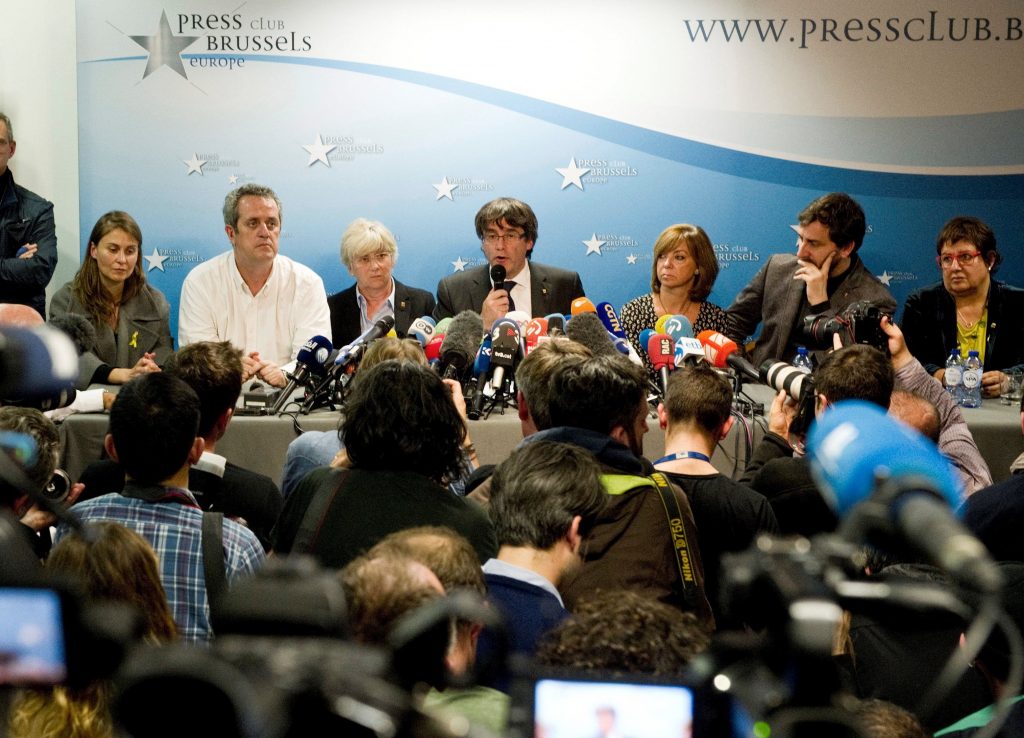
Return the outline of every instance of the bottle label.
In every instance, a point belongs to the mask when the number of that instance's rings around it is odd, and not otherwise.
[[[976,369],[970,369],[963,372],[963,383],[966,389],[974,389],[980,386],[982,373]]]
[[[962,369],[958,366],[948,366],[945,371],[945,384],[948,386],[955,386],[961,384],[963,377]]]

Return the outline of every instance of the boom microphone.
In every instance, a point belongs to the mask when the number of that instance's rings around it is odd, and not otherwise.
[[[304,385],[314,377],[324,377],[327,372],[327,364],[333,348],[331,342],[325,337],[318,335],[306,341],[296,354],[296,365],[294,370],[288,374],[288,382],[270,409],[270,414],[277,414],[289,400],[297,386]]]
[[[461,382],[473,360],[483,333],[483,323],[479,314],[470,310],[464,310],[454,317],[447,330],[440,348],[440,355],[443,379],[457,378]],[[491,269],[503,268],[500,264]]]
[[[594,355],[617,354],[618,352],[610,339],[607,331],[595,312],[581,312],[573,316],[566,328],[567,337],[588,347]]]
[[[68,313],[64,315],[53,317],[46,323],[52,327],[61,331],[70,338],[76,349],[79,356],[94,349],[96,341],[96,331],[91,321],[84,316],[76,313]]]
[[[950,508],[959,503],[960,489],[956,474],[951,464],[932,443],[915,431],[892,418],[878,406],[859,400],[845,400],[835,404],[812,425],[807,444],[811,473],[827,501],[845,521],[843,530],[848,536],[874,538],[895,536],[924,554],[963,585],[982,592],[995,592],[1001,587],[1001,576],[983,545],[955,519]]]
[[[730,367],[737,373],[755,382],[761,381],[760,373],[753,365],[739,354],[739,348],[735,341],[718,332],[706,330],[700,333],[697,337],[704,346],[706,359],[716,368]]]

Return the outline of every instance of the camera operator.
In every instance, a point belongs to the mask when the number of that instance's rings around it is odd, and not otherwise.
[[[990,474],[959,410],[940,386],[936,384],[909,351],[898,327],[885,316],[880,323],[887,336],[890,358],[871,346],[856,344],[841,348],[828,355],[815,372],[815,413],[818,417],[832,404],[844,399],[859,399],[869,401],[889,410],[893,391],[897,388],[919,394],[936,406],[940,417],[939,448],[957,466],[967,494],[983,487]],[[802,457],[795,456],[789,430],[797,406],[781,391],[773,401],[769,419],[769,431],[756,448],[740,482],[765,495],[771,503],[783,534],[797,533],[806,536],[834,530],[837,522],[835,515],[825,503],[811,477],[808,465]]]
[[[35,442],[36,450],[34,462],[24,470],[35,491],[45,493],[51,489],[62,504],[70,505],[76,500],[84,488],[81,484],[70,485],[64,472],[55,475],[60,446],[58,431],[52,422],[37,409],[9,406],[0,407],[0,431],[17,432],[28,436]],[[57,521],[53,514],[30,501],[27,490],[19,490],[2,483],[3,493],[0,497],[3,506],[10,508],[19,518],[27,538],[37,556],[44,559],[50,549],[51,541],[48,528]]]

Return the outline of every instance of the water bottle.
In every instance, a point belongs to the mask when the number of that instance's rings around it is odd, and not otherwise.
[[[959,346],[955,346],[951,351],[945,366],[944,382],[946,390],[957,405],[961,404],[963,392],[963,362],[961,358]]]
[[[966,408],[976,408],[981,406],[982,379],[983,367],[977,350],[971,350],[964,365],[963,376],[963,396],[961,405]]]
[[[798,346],[797,353],[792,363],[793,367],[807,374],[811,374],[813,369],[810,357],[805,346]]]

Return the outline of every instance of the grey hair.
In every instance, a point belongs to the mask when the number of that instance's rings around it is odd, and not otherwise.
[[[278,218],[283,221],[283,210],[280,199],[272,189],[263,185],[251,183],[241,186],[229,192],[225,198],[223,209],[224,222],[226,226],[236,227],[238,219],[238,204],[241,197],[250,196],[273,199],[279,210]]]

